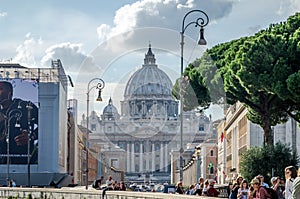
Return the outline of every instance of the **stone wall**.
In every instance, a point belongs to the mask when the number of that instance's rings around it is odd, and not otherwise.
[[[31,194],[31,198],[40,199],[42,198],[47,199],[88,199],[97,199],[101,198],[102,191],[97,190],[93,189],[85,190],[84,187],[74,188],[63,188],[59,189],[43,188],[14,188],[0,187],[0,198],[6,199],[10,196],[18,198],[29,198]],[[183,199],[187,198],[191,199],[196,198],[207,199],[205,198],[214,199],[214,197],[194,196],[187,195],[169,194],[162,193],[142,192],[120,191],[106,191],[106,199],[113,199],[117,198],[128,199],[136,199],[140,198],[147,199]]]

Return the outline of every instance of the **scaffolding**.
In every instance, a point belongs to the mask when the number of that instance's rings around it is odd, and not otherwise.
[[[35,80],[39,82],[48,82],[61,83],[65,91],[67,89],[68,83],[68,77],[65,73],[64,69],[60,60],[59,59],[57,60],[52,60],[51,63],[51,68],[28,68],[16,63],[0,63],[0,80],[17,79],[31,80]]]

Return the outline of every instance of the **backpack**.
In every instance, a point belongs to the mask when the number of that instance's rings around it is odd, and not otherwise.
[[[278,199],[278,195],[276,191],[272,188],[268,188],[264,187],[269,194],[270,194],[271,198],[272,199]]]
[[[92,184],[92,187],[95,188],[96,188],[96,181],[98,180],[94,180]]]

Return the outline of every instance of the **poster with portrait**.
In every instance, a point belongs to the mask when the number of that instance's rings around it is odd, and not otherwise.
[[[10,79],[0,79],[0,164],[27,164],[29,160],[30,164],[38,164],[38,111],[39,113],[38,104],[38,80]]]

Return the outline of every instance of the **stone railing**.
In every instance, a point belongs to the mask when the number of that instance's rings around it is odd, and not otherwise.
[[[0,187],[0,198],[2,199],[11,197],[14,198],[21,198],[50,199],[97,199],[101,198],[102,191],[97,190],[93,189],[85,190],[84,187],[72,188],[63,188],[59,189],[49,188],[16,188]],[[105,199],[142,199],[183,199],[188,198],[190,199],[195,198],[208,199],[213,199],[214,197],[195,196],[174,194],[159,193],[145,192],[118,191],[107,191],[106,194]]]

